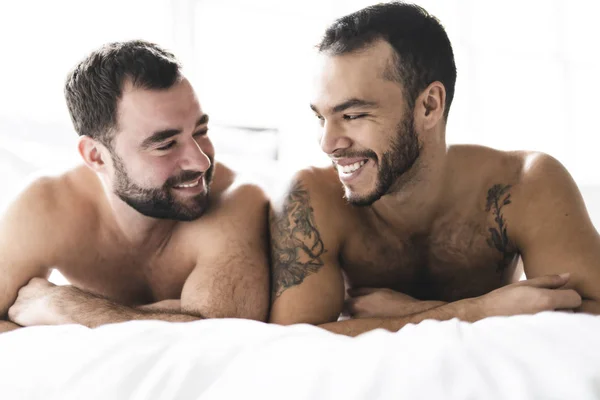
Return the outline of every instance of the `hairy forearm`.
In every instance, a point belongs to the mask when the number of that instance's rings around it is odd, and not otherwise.
[[[448,304],[448,303],[441,301],[419,301],[408,305],[400,304],[397,308],[397,315],[390,315],[387,317],[399,317],[412,315],[418,313],[420,313]]]
[[[342,321],[323,324],[320,327],[335,333],[351,336],[356,336],[368,331],[381,328],[394,332],[399,330],[406,325],[412,323],[418,323],[426,319],[445,320],[456,318],[464,321],[473,322],[482,318],[483,316],[478,310],[475,303],[471,299],[468,299],[446,304],[417,313],[400,317],[384,318],[371,318],[353,319]]]
[[[160,320],[170,322],[187,322],[202,319],[201,315],[194,315],[190,313],[175,312],[174,308],[159,310],[150,307],[146,308],[133,308],[117,304],[109,300],[76,289],[71,291],[61,304],[61,315],[65,315],[65,320],[61,323],[74,323],[84,325],[92,328],[106,324],[123,322],[134,320]]]
[[[9,321],[0,320],[0,333],[2,333],[10,331],[21,328],[20,326]]]

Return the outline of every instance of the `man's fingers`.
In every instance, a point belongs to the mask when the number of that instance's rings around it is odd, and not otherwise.
[[[363,318],[368,315],[368,310],[365,310],[364,306],[364,302],[359,299],[354,298],[350,298],[345,301],[342,313],[351,317],[356,318]]]
[[[553,310],[562,309],[574,309],[580,307],[582,303],[582,299],[580,295],[575,290],[569,289],[559,289],[555,290],[548,290],[547,294],[551,300],[550,299],[551,304],[550,305]]]
[[[374,288],[362,287],[360,288],[352,288],[347,290],[348,295],[352,297],[355,297],[367,295],[377,291],[382,290],[381,288]]]
[[[555,289],[559,288],[563,286],[568,282],[570,276],[569,272],[564,274],[556,275],[548,275],[534,278],[522,281],[516,284],[522,286],[529,286],[538,288]]]

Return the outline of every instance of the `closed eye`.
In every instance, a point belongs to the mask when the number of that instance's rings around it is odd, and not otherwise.
[[[176,143],[177,142],[173,141],[165,145],[157,148],[156,149],[160,151],[164,151],[169,149],[173,147]]]
[[[367,116],[369,114],[360,114],[354,115],[344,114],[343,116],[344,120],[350,121],[362,118]]]

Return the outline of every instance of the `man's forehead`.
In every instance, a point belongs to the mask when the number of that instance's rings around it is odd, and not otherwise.
[[[381,92],[389,91],[391,89],[400,89],[398,82],[389,81],[389,71],[395,56],[393,49],[386,41],[382,40],[357,51],[340,55],[320,54],[317,64],[313,82],[312,104],[318,107],[326,107],[353,98],[369,100],[380,96]]]
[[[201,107],[189,82],[183,80],[166,89],[147,89],[136,87],[130,84],[124,87],[122,96],[117,105],[118,121],[122,128],[132,128],[136,130],[161,129],[163,124],[165,129],[176,124],[180,125],[188,120],[196,120],[202,113]]]
[[[326,51],[319,55],[317,65],[318,70],[326,74],[343,73],[348,75],[353,74],[371,77],[382,77],[385,72],[395,60],[396,54],[392,46],[386,41],[381,39],[368,44],[363,47],[344,54],[332,54]]]

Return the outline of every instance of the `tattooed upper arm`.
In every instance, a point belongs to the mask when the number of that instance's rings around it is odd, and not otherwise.
[[[338,316],[343,302],[343,280],[339,267],[335,261],[337,257],[335,247],[328,248],[320,225],[317,221],[312,197],[308,186],[301,180],[295,180],[279,206],[270,210],[269,220],[271,236],[272,296],[273,307],[270,320],[279,323],[310,322],[327,322]],[[319,279],[312,279],[309,284],[304,281],[312,275],[316,275]]]
[[[271,239],[272,246],[271,250],[273,271],[272,292],[273,301],[286,290],[303,282],[305,277],[318,271],[324,265],[322,257],[326,251],[319,231],[316,226],[308,192],[301,182],[294,182],[284,202],[280,213],[276,213],[271,209],[270,213]]]

